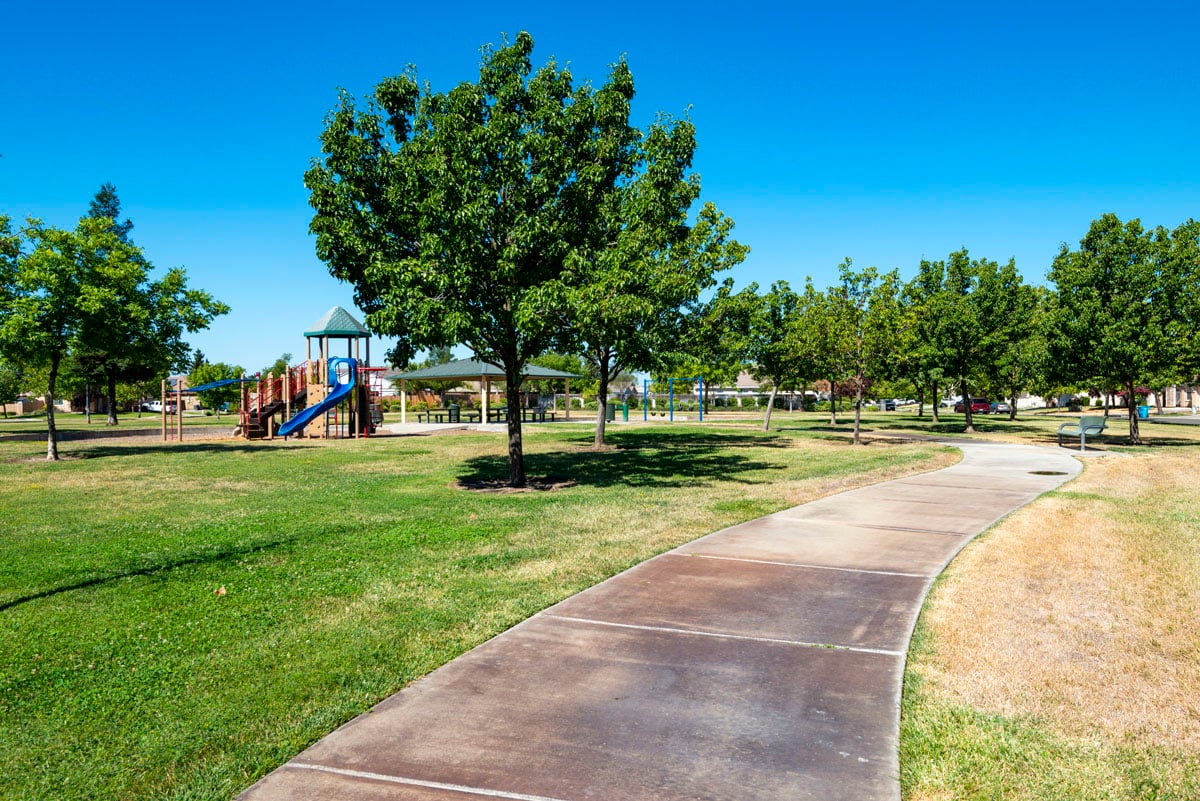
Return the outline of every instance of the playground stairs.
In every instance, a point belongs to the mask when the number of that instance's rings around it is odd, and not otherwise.
[[[274,401],[258,409],[253,410],[247,415],[243,433],[246,439],[262,439],[268,436],[271,418],[285,409],[285,404],[281,401]]]

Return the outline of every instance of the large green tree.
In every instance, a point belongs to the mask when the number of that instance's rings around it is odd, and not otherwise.
[[[594,251],[593,225],[619,178],[636,174],[637,153],[627,117],[634,84],[625,62],[615,64],[603,86],[575,85],[571,73],[552,61],[534,72],[531,62],[533,38],[523,31],[510,45],[484,51],[478,79],[441,93],[420,86],[413,71],[383,81],[362,109],[346,94],[328,118],[322,137],[323,158],[306,173],[318,253],[335,277],[354,285],[356,300],[374,331],[397,338],[395,359],[402,362],[424,348],[460,344],[504,371],[509,408],[519,407],[522,373],[529,360],[561,341],[572,290],[591,278],[584,256],[570,262],[573,251]],[[509,414],[509,484],[525,484],[520,415]]]
[[[1076,251],[1064,245],[1053,263],[1048,277],[1056,289],[1056,308],[1051,341],[1052,362],[1059,376],[1067,381],[1122,389],[1128,413],[1130,443],[1141,443],[1135,387],[1178,372],[1187,360],[1185,351],[1196,332],[1186,330],[1186,313],[1181,313],[1182,289],[1177,271],[1185,266],[1176,261],[1187,253],[1196,234],[1194,222],[1181,227],[1178,239],[1165,229],[1145,230],[1137,218],[1123,223],[1115,214],[1106,214],[1093,222]]]
[[[1020,277],[1012,260],[1002,266],[997,262],[985,259],[972,259],[965,248],[954,252],[944,261],[921,261],[918,278],[929,290],[922,307],[922,318],[918,335],[929,359],[941,367],[946,378],[955,382],[964,400],[966,433],[974,433],[974,417],[967,399],[987,382],[1008,343],[1010,327],[1021,322],[1014,300],[1015,288],[1020,285]]]
[[[55,419],[55,396],[60,368],[97,301],[104,296],[104,256],[118,251],[119,242],[108,222],[84,218],[74,232],[46,226],[36,219],[30,219],[23,232],[25,245],[2,263],[5,297],[0,309],[0,350],[7,358],[21,365],[47,368],[47,460],[58,460],[58,440]],[[5,251],[12,252],[11,227],[6,219],[0,231],[6,241]]]
[[[99,261],[96,283],[89,285],[85,302],[86,313],[70,352],[73,372],[88,382],[103,386],[108,408],[107,425],[117,425],[117,383],[143,383],[172,370],[187,368],[190,352],[183,334],[206,328],[214,317],[227,312],[229,308],[202,291],[189,289],[184,271],[175,267],[158,280],[151,280],[152,265],[130,240],[131,220],[120,221],[120,203],[114,185],[105,183],[92,200],[88,218],[107,226],[115,241],[109,249],[96,252]]]

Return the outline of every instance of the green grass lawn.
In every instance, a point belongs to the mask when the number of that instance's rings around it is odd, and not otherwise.
[[[31,423],[0,422],[0,720],[0,797],[26,799],[226,799],[333,728],[404,685],[544,607],[656,553],[716,529],[836,490],[947,463],[956,457],[935,445],[880,441],[856,450],[827,430],[760,433],[751,428],[635,426],[610,430],[611,451],[592,452],[587,426],[526,427],[529,475],[571,478],[577,485],[550,492],[480,493],[459,490],[456,482],[506,476],[504,435],[465,433],[358,441],[249,443],[231,440],[172,443],[87,440],[63,444],[64,461],[45,463],[42,441],[6,437]]]

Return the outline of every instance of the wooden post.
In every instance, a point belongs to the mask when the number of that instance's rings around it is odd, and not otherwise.
[[[489,422],[488,411],[488,407],[490,392],[490,379],[485,375],[481,375],[481,387],[482,391],[481,404],[482,408],[481,415],[481,422],[485,423]]]
[[[165,379],[161,383],[160,414],[161,422],[162,438],[164,442],[168,440],[168,434],[166,414],[167,383]]]
[[[178,436],[178,441],[182,443],[183,435],[182,406],[182,395],[181,382],[176,382],[176,400],[175,405]]]
[[[570,400],[570,387],[569,378],[565,378],[566,399],[564,419],[570,421],[570,416],[571,405]]]
[[[407,395],[406,390],[406,379],[401,379],[400,395],[401,399],[401,423],[406,424]]]

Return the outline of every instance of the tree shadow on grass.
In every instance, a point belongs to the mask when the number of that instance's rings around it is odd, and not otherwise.
[[[213,564],[240,559],[250,555],[288,545],[297,540],[298,534],[273,539],[172,555],[141,567],[111,571],[107,573],[57,585],[0,602],[0,613],[28,602],[58,595],[64,593],[111,583],[132,577],[147,576],[188,566],[203,564]]]
[[[62,455],[77,459],[88,459],[141,456],[156,454],[224,454],[264,452],[263,446],[243,440],[220,440],[189,443],[185,441],[181,443],[162,442],[155,444],[146,443],[115,445],[109,444],[62,451]],[[272,454],[279,454],[282,450],[271,450]]]
[[[610,448],[599,451],[590,450],[591,436],[571,437],[568,441],[578,446],[577,450],[525,454],[526,475],[569,479],[580,485],[600,487],[625,486],[685,487],[721,481],[754,484],[770,480],[749,475],[757,471],[784,469],[786,465],[761,459],[759,454],[737,452],[741,450],[789,447],[788,439],[775,435],[711,434],[691,432],[638,432],[609,437]],[[479,456],[467,460],[458,479],[465,485],[493,482],[508,477],[507,457]]]

